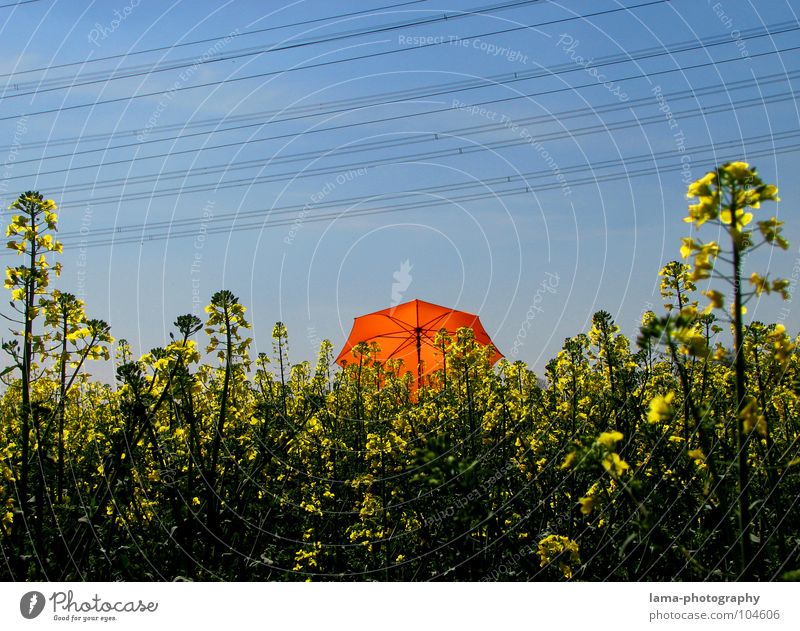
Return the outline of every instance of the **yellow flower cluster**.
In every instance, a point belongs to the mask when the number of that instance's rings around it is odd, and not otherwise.
[[[672,403],[675,397],[675,392],[669,392],[665,395],[658,394],[651,400],[647,419],[649,423],[662,423],[668,421],[672,415]]]
[[[539,541],[538,546],[538,555],[540,559],[540,566],[544,567],[549,565],[555,563],[562,575],[569,580],[573,575],[573,567],[580,563],[579,547],[578,543],[567,537],[559,535],[548,535]]]

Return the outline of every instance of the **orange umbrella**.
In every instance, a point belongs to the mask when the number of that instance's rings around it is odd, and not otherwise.
[[[491,340],[482,325],[478,316],[419,300],[413,300],[393,307],[355,318],[353,327],[348,339],[336,360],[341,365],[358,361],[351,351],[360,342],[377,342],[380,348],[376,360],[383,362],[390,359],[402,359],[407,369],[417,374],[418,379],[442,367],[441,349],[434,343],[435,336],[443,328],[451,335],[455,335],[458,328],[467,327],[474,331],[476,341],[484,345],[492,345]],[[503,356],[495,348],[489,360],[493,364]]]

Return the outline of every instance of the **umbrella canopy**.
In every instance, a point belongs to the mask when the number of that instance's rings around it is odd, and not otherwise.
[[[477,342],[484,345],[492,345],[491,340],[482,325],[478,316],[419,300],[414,300],[393,307],[355,318],[353,327],[348,339],[336,360],[341,365],[358,361],[351,351],[360,342],[376,342],[380,348],[376,360],[383,362],[390,359],[402,359],[407,369],[419,378],[442,367],[441,349],[435,345],[434,340],[437,333],[443,328],[453,337],[458,329],[464,327],[472,329]],[[495,349],[490,358],[492,365],[503,356]]]

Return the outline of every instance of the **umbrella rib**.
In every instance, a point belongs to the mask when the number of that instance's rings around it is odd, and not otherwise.
[[[360,341],[367,341],[376,339],[381,338],[404,339],[408,337],[408,333],[402,332],[398,333],[388,333],[376,334],[372,336],[364,338],[364,339]]]
[[[435,325],[433,323],[438,321],[443,320],[447,317],[453,315],[455,312],[455,310],[451,309],[446,313],[441,313],[434,318],[432,318],[422,325],[422,328],[429,329]]]
[[[455,313],[455,310],[451,310],[446,313],[438,315],[427,322],[423,325],[422,324],[420,328],[431,329],[434,323],[447,317]],[[472,314],[469,314],[465,312],[459,312],[472,317],[472,321],[473,327],[478,318]]]
[[[433,328],[443,320],[457,313],[472,317],[472,327],[478,320],[478,316],[453,309],[448,309],[432,318],[424,323],[419,323],[419,304],[416,305],[417,327],[387,313],[379,313],[371,314],[385,317],[399,327],[401,331],[373,335],[362,340],[364,342],[373,341],[381,338],[403,340],[393,351],[386,356],[386,360],[393,358],[405,351],[413,344],[418,341],[437,351],[442,350],[435,344],[435,335],[439,332]],[[352,352],[353,346],[348,350]],[[495,352],[501,355],[495,348]]]
[[[421,328],[427,329],[431,327],[435,321],[441,320],[453,314],[455,310],[449,310],[448,312],[438,315],[433,318],[427,322],[421,325]]]
[[[396,334],[378,334],[359,340],[362,342],[367,342],[381,338],[398,339],[406,339],[408,334],[400,333]],[[353,344],[347,352],[353,353],[352,352],[356,344]]]
[[[393,357],[406,347],[410,346],[412,342],[415,342],[415,338],[407,338],[404,343],[399,346],[391,353],[387,356],[387,360]]]
[[[406,330],[410,333],[414,333],[416,328],[399,319],[394,317],[387,314],[378,314],[389,319],[397,324]]]
[[[441,351],[441,348],[434,343],[433,338],[428,337],[430,336],[425,336],[426,340],[421,338],[422,343],[423,342],[431,348],[435,349],[433,350]]]

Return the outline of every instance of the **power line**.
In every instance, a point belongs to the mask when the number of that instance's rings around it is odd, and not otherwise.
[[[564,185],[560,183],[540,185],[534,190],[529,186],[503,191],[494,191],[466,196],[457,199],[435,200],[425,201],[413,206],[408,205],[376,209],[365,209],[358,211],[349,211],[344,216],[341,212],[303,218],[304,223],[314,223],[342,219],[350,219],[439,206],[491,198],[530,194],[550,190],[562,189]],[[679,162],[673,165],[655,168],[646,168],[633,171],[626,169],[620,172],[596,176],[589,176],[568,182],[569,187],[592,185],[623,179],[628,179],[679,171],[685,167]],[[186,231],[134,237],[128,237],[81,243],[81,248],[91,248],[149,242],[197,236],[199,230],[195,229]],[[246,224],[207,229],[203,234],[227,234],[244,230],[261,229],[290,226],[294,224],[296,218],[273,221],[263,221]],[[748,159],[773,156],[800,150],[800,142],[785,147],[771,148],[754,152],[748,152]],[[741,158],[741,152],[732,154],[715,156],[719,160],[723,161]],[[576,165],[570,169],[579,168],[585,172],[586,165]],[[13,255],[10,251],[3,255]]]
[[[262,176],[243,178],[210,184],[205,183],[170,188],[157,191],[148,191],[72,201],[61,206],[71,206],[88,203],[97,204],[109,202],[129,201],[165,197],[173,195],[213,190],[214,191],[253,185],[257,183],[288,181],[321,175],[325,175],[363,168],[465,155],[490,150],[495,150],[528,144],[530,140],[523,138],[478,145],[473,144],[423,153],[416,153],[373,160],[299,171],[295,170]],[[567,138],[664,122],[663,114],[645,119],[634,121],[625,121],[608,125],[598,125],[576,130],[563,131],[537,137],[537,141]],[[724,104],[703,109],[696,109],[672,113],[675,119],[689,118],[694,116],[715,114],[731,110],[737,107],[743,109],[763,105],[762,99],[754,99],[747,102],[735,104]],[[85,183],[53,190],[60,193],[110,188],[122,184],[148,184],[148,181],[131,182],[131,178],[100,183]],[[155,181],[180,177],[179,172],[164,177],[156,173]],[[793,94],[781,96],[781,100],[792,100]],[[226,171],[233,170],[240,167],[229,167]],[[202,172],[196,175],[209,175]]]
[[[416,196],[438,194],[474,188],[487,188],[522,181],[527,184],[532,180],[552,177],[552,171],[533,171],[505,176],[500,176],[479,180],[472,179],[448,184],[417,188],[411,191],[401,191],[376,195],[382,202]],[[203,222],[209,224],[234,221],[256,216],[269,216],[295,214],[304,210],[309,206],[318,209],[337,207],[344,208],[363,203],[364,195],[320,202],[312,204],[297,204],[229,213],[217,214]],[[780,141],[790,140],[800,137],[800,130],[788,130],[781,132],[776,132],[768,137],[762,135],[719,142],[687,150],[687,154],[695,161],[701,153],[716,152],[724,149],[749,146]],[[171,229],[186,226],[196,226],[197,218],[182,219],[138,224],[127,224],[92,230],[92,237],[165,228]],[[656,161],[675,156],[675,149],[660,151],[623,158],[591,162],[592,171]],[[563,175],[586,171],[586,165],[575,165],[559,170]],[[59,238],[68,238],[81,236],[81,231],[59,231]]]
[[[434,132],[423,132],[408,138],[400,138],[349,145],[344,147],[331,147],[285,155],[268,159],[257,159],[239,162],[233,165],[222,164],[154,173],[109,180],[101,183],[91,182],[65,186],[61,191],[93,190],[112,187],[122,184],[129,185],[203,176],[279,164],[287,164],[322,157],[337,156],[395,148],[460,138],[507,129],[509,124],[502,122]],[[536,137],[537,142],[581,136],[600,132],[613,131],[664,122],[664,117],[661,113],[652,116],[631,121],[595,125],[543,134]],[[789,92],[765,97],[757,97],[734,104],[724,103],[719,105],[673,112],[673,117],[677,119],[726,112],[736,108],[747,108],[775,102],[781,102],[794,99],[794,93]],[[518,138],[511,141],[500,141],[486,145],[494,148],[502,148],[529,144],[528,138]],[[446,151],[461,154],[473,151],[471,144]],[[530,118],[522,118],[514,121],[517,126],[529,124]]]
[[[66,63],[22,70],[7,74],[0,74],[0,78],[10,78],[18,75],[49,71],[56,69],[78,66],[84,67],[85,65],[163,51],[222,40],[230,35],[230,32],[217,36],[142,50]],[[368,13],[426,2],[428,0],[411,0],[409,1],[320,18],[310,19],[292,23],[252,30],[237,34],[236,37],[245,37],[262,33],[315,23],[322,21],[338,20],[344,18],[351,17]],[[32,2],[37,2],[42,0],[28,0]]]
[[[154,129],[150,133],[178,131],[208,126],[216,126],[204,131],[136,142],[135,146],[139,146],[231,131],[345,112],[352,108],[364,109],[368,106],[393,104],[415,99],[493,87],[541,77],[557,75],[575,68],[573,63],[554,65],[549,68],[492,75],[476,79],[388,92],[309,105],[292,107],[293,117],[275,118],[286,112],[285,108],[162,126]],[[652,53],[673,54],[730,42],[729,34],[725,34],[716,38],[710,38],[698,46],[696,40],[639,50],[621,55],[613,55],[597,58],[596,63],[602,66],[614,62],[637,61]],[[20,144],[16,149],[30,149],[69,145],[80,142],[88,142],[135,136],[141,133],[140,129],[102,133]],[[797,22],[790,21],[742,31],[742,39],[783,33],[786,26],[797,29]],[[230,127],[217,127],[224,122],[244,122],[253,120],[258,122]],[[112,147],[101,147],[95,151],[110,151],[135,145],[129,143]],[[57,157],[74,157],[88,152],[74,152],[69,154],[61,154]],[[17,161],[17,164],[37,161],[38,159]],[[3,146],[0,151],[10,151],[12,146]],[[53,159],[55,156],[47,156],[40,159]],[[785,79],[794,78],[790,72]],[[764,79],[781,75],[767,75]],[[317,132],[316,128],[305,133]],[[138,159],[148,159],[144,156]]]
[[[0,5],[0,9],[17,7],[20,6],[42,1],[40,0],[20,0],[19,2]]]
[[[543,68],[490,75],[479,78],[425,86],[305,105],[292,105],[292,114],[308,113],[312,116],[322,116],[341,112],[353,107],[360,108],[367,105],[382,105],[400,102],[413,98],[425,98],[442,94],[490,87],[558,74],[575,68],[574,63],[570,62]],[[222,133],[234,128],[217,128],[223,122],[241,122],[257,120],[257,125],[283,122],[287,120],[297,120],[298,117],[278,119],[288,108],[284,108],[167,125],[152,129],[151,133],[178,131],[208,126],[217,127],[201,133]],[[639,60],[650,54],[675,54],[730,42],[728,33],[704,40],[700,45],[695,39],[664,46],[652,47],[622,54],[610,55],[594,59],[593,64],[608,65],[616,61],[620,63]],[[26,149],[59,146],[76,143],[139,135],[142,129],[134,129],[25,143],[14,147]],[[760,36],[772,36],[799,28],[796,20],[743,30],[740,37],[745,40]],[[184,135],[144,141],[136,144],[147,144],[189,137]],[[11,146],[4,146],[0,150],[10,150]]]
[[[364,29],[358,29],[327,36],[308,38],[287,43],[277,43],[237,50],[224,55],[205,55],[201,58],[193,57],[171,62],[142,65],[128,68],[121,72],[117,69],[89,74],[83,81],[76,81],[76,77],[60,77],[21,84],[25,88],[36,87],[28,91],[9,94],[5,91],[1,98],[8,99],[38,95],[50,92],[111,82],[117,80],[151,75],[169,71],[246,58],[273,52],[279,52],[309,46],[339,41],[361,36],[378,34],[411,27],[429,25],[434,23],[479,15],[489,12],[518,7],[540,2],[543,0],[514,0],[516,1],[497,5],[491,5],[470,11],[456,11],[452,14],[401,22]],[[14,83],[15,90],[21,89],[20,84]]]
[[[319,116],[324,113],[318,110],[311,114],[294,116],[272,121],[263,121],[236,126],[175,136],[58,154],[16,161],[17,165],[78,156],[101,152],[106,153],[111,151],[156,143],[186,139],[216,133],[224,133],[306,118]],[[521,77],[504,75],[504,81],[498,81],[491,85],[487,85],[488,78],[471,83],[471,87],[460,87],[454,90],[449,90],[447,85],[441,86],[433,92],[417,95],[413,98],[424,98],[517,82],[533,78],[548,77],[581,70],[572,63],[565,66],[557,66],[547,72],[538,70],[536,75]],[[224,148],[287,138],[297,134],[282,134],[269,137],[219,145],[205,146],[195,149],[156,154],[86,165],[72,166],[73,171],[125,163],[135,160],[139,161]],[[452,108],[447,107],[424,112],[407,114],[325,128],[315,128],[303,133],[319,133],[378,123],[387,122],[445,112]],[[631,53],[624,61],[640,61],[644,59],[731,43],[728,35],[716,42],[708,42],[678,50],[662,50],[661,52]],[[795,25],[783,31],[761,33],[751,37],[763,37],[800,29],[800,25]],[[622,61],[605,61],[600,59],[592,64],[596,67],[605,67]],[[350,107],[327,112],[327,115],[350,111]],[[402,102],[408,99],[401,99],[397,101],[386,101],[376,104],[383,105]],[[783,77],[788,80],[789,75],[776,74],[769,77]],[[487,101],[476,104],[481,105],[491,104],[497,101]],[[49,174],[54,171],[37,172],[37,175]],[[522,95],[514,98],[526,98],[531,95]],[[767,82],[759,80],[759,85]],[[455,84],[463,86],[463,82]],[[672,94],[671,99],[677,98]],[[375,95],[370,97],[374,101]]]
[[[103,105],[168,94],[248,80],[284,74],[297,71],[330,66],[336,64],[359,60],[369,59],[394,54],[420,50],[449,43],[444,41],[399,49],[395,49],[311,64],[239,77],[233,77],[191,86],[183,86],[171,89],[100,100],[94,102],[78,104],[0,117],[0,121],[13,120],[20,117],[31,117],[40,115],[70,111]],[[655,0],[646,3],[565,18],[534,24],[467,36],[465,39],[479,38],[523,30],[528,30],[533,28],[624,11],[628,11],[638,8],[661,4],[671,0]]]
[[[32,91],[1,95],[5,100],[104,83],[122,79],[151,75],[167,71],[245,58],[275,52],[279,52],[321,44],[336,42],[368,35],[374,35],[417,26],[423,26],[487,13],[541,2],[543,0],[514,0],[510,2],[489,6],[470,11],[457,11],[452,14],[402,22],[365,29],[358,29],[328,36],[318,37],[287,43],[277,43],[199,60],[195,58],[182,63],[176,62],[165,67],[153,66],[146,70],[125,73],[118,76],[112,71],[109,76],[77,82],[74,77],[65,85],[50,87],[38,87],[48,82],[36,82],[37,88]],[[54,83],[64,79],[53,79]]]
[[[98,188],[106,188],[120,184],[144,183],[161,180],[174,179],[181,176],[190,177],[203,176],[222,171],[228,172],[272,164],[284,163],[321,155],[351,153],[359,150],[359,144],[347,149],[335,148],[323,149],[297,154],[289,154],[268,160],[260,159],[245,161],[233,165],[227,164],[212,165],[205,167],[195,167],[193,173],[189,170],[177,170],[144,175],[140,176],[81,183],[66,186],[55,190],[61,192],[83,190],[94,190]],[[737,104],[724,104],[713,107],[722,109],[710,109],[686,110],[673,114],[683,117],[728,110],[737,107],[750,107],[767,102],[776,102],[793,98],[792,91],[763,99],[759,98]],[[660,74],[683,71],[700,67],[741,60],[738,57],[718,62],[710,62],[693,66],[624,78],[617,81],[625,81],[635,78],[656,76]],[[589,83],[579,86],[574,86],[526,95],[524,98],[589,87],[597,87],[597,83]],[[380,141],[384,144],[361,149],[368,150],[402,144],[409,144],[420,141],[402,139],[390,141]],[[31,178],[46,174],[50,175],[71,172],[70,167],[42,173],[26,174],[17,177],[24,178]],[[486,102],[486,104],[518,99],[523,97],[517,96]],[[645,119],[654,122],[662,120],[664,116],[656,116]],[[600,132],[609,128],[605,124],[593,127]],[[560,132],[560,134],[575,135],[574,131]],[[452,132],[438,132],[439,136],[446,136]],[[521,139],[513,144],[524,144],[525,140]],[[436,136],[436,132],[428,132],[428,136]],[[519,122],[533,120],[533,119],[520,119]],[[626,125],[636,124],[630,122]]]

